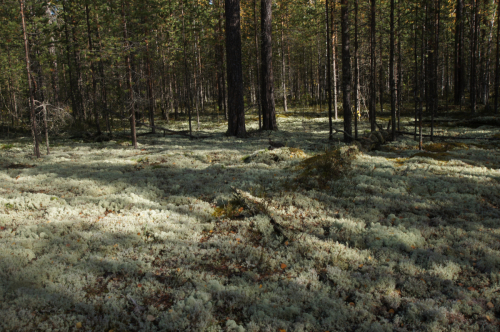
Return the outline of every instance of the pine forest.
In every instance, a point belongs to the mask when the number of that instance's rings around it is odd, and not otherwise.
[[[0,331],[205,331],[209,332],[410,331],[498,331],[500,327],[500,0],[123,0],[2,0],[0,6],[0,313]]]

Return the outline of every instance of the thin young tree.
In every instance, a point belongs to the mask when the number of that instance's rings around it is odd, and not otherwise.
[[[476,50],[478,42],[477,34],[478,24],[479,19],[478,16],[478,5],[477,0],[471,0],[472,9],[472,19],[470,32],[471,34],[470,38],[471,38],[470,73],[470,101],[472,114],[476,112],[477,103],[476,96],[476,65],[477,57]]]
[[[394,15],[395,5],[395,1],[391,0],[390,3],[390,51],[389,62],[390,60],[389,69],[389,74],[391,101],[391,112],[392,134],[392,138],[395,139],[396,135],[396,87],[394,73],[395,37],[394,26],[395,22]]]
[[[25,3],[25,0],[20,0],[20,8],[21,20],[23,32],[25,55],[26,68],[28,85],[30,100],[30,114],[31,132],[33,137],[34,149],[34,155],[38,158],[40,158],[39,141],[38,142],[37,131],[36,116],[35,111],[34,92],[32,86],[32,80],[30,68],[30,63],[29,48],[26,28],[24,7]]]
[[[272,0],[261,0],[261,80],[261,96],[263,119],[263,130],[277,130],[275,108],[272,57]]]
[[[465,76],[464,51],[464,29],[463,0],[457,0],[456,8],[455,23],[455,58],[454,69],[455,73],[454,80],[454,103],[457,105],[462,104],[464,96],[464,92],[465,84],[464,86]]]
[[[358,51],[359,47],[358,42],[358,12],[359,0],[355,0],[354,7],[355,5],[354,20],[354,29],[355,27],[354,36],[354,94],[355,110],[354,121],[355,139],[358,139],[358,117],[361,111],[360,108],[359,83],[359,55]]]
[[[132,144],[135,150],[138,148],[137,142],[136,127],[136,121],[134,103],[134,95],[132,77],[132,72],[130,54],[131,53],[129,40],[128,35],[127,20],[125,12],[126,5],[125,0],[122,0],[121,7],[122,20],[123,28],[123,32],[125,47],[125,61],[127,76],[127,88],[129,92],[130,104],[129,108],[130,110],[130,119]]]
[[[99,135],[101,134],[101,130],[99,120],[99,114],[97,104],[97,86],[96,75],[94,65],[94,58],[93,60],[94,52],[93,43],[90,22],[90,8],[87,0],[85,3],[85,9],[87,29],[88,44],[90,55],[91,53],[90,65],[92,80],[92,90],[93,108],[97,133]]]
[[[494,87],[495,91],[494,104],[494,113],[498,113],[499,92],[500,88],[500,0],[498,0],[497,9],[498,10],[497,15],[497,28],[496,45],[496,49],[495,72],[495,82]]]
[[[376,0],[370,0],[371,4],[370,11],[371,16],[370,25],[371,25],[370,30],[370,86],[369,113],[370,117],[371,131],[376,131],[376,121],[375,117],[376,105],[376,60],[375,56],[376,52]]]
[[[329,127],[329,139],[333,139],[333,131],[332,110],[332,102],[331,79],[331,55],[330,57],[331,49],[331,44],[329,24],[329,0],[326,0],[325,6],[326,16],[327,49],[327,89],[328,105]]]
[[[257,18],[257,0],[254,0],[253,7],[254,31],[255,49],[256,81],[256,93],[258,109],[259,129],[263,128],[262,127],[261,101],[260,74],[259,48],[258,43],[259,45],[258,33],[259,33],[258,29]]]

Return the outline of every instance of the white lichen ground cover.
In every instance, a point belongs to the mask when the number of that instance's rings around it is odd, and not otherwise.
[[[353,163],[353,176],[327,183],[328,190],[292,188],[296,174],[293,167],[305,157],[296,147],[309,156],[319,153],[329,144],[327,118],[305,119],[291,116],[278,118],[281,131],[269,133],[254,132],[246,139],[224,137],[224,126],[204,125],[203,130],[214,135],[208,139],[193,140],[180,136],[140,136],[140,151],[115,141],[91,144],[64,139],[55,140],[52,154],[39,160],[31,159],[30,139],[0,142],[5,148],[0,151],[0,331],[6,331],[428,331],[497,331],[500,318],[500,153],[495,142],[463,141],[445,153],[419,153],[412,138],[404,137],[376,152],[360,153]],[[232,186],[266,203],[268,210],[256,213],[249,205],[237,210],[236,218],[226,219],[217,212],[233,198]],[[498,127],[445,128],[442,134],[490,137],[499,133]],[[268,140],[287,142],[287,147],[267,152]],[[271,225],[271,218],[287,231],[286,239]],[[37,165],[31,168],[7,168],[13,164]]]

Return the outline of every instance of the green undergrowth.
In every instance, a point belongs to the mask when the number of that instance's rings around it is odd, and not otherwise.
[[[15,146],[12,144],[4,144],[0,146],[0,150],[9,150],[13,148]]]

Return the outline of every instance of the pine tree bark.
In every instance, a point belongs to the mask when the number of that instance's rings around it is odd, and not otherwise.
[[[342,38],[342,77],[343,103],[344,125],[344,142],[349,143],[352,141],[352,120],[351,97],[351,81],[350,48],[350,41],[349,32],[350,28],[349,23],[349,0],[341,0],[341,16]]]
[[[274,85],[272,59],[272,0],[261,0],[261,74],[262,83],[261,81],[261,95],[263,119],[263,130],[277,130],[274,94]]]
[[[240,15],[240,0],[225,0],[226,30],[226,46],[227,68],[228,90],[228,135],[233,136],[242,137],[246,136],[245,120],[243,94],[243,82],[241,50]]]

